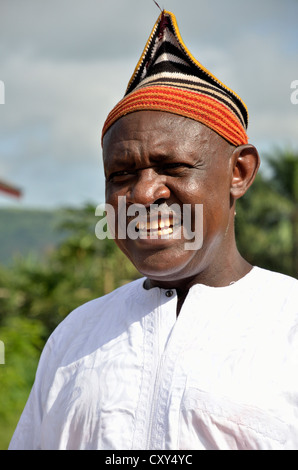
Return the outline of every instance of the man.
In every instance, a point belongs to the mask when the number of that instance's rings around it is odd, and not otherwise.
[[[251,266],[237,251],[234,234],[235,203],[253,183],[259,164],[258,152],[246,141],[247,110],[240,98],[216,78],[190,54],[181,38],[174,15],[163,11],[155,25],[123,99],[109,114],[103,130],[103,153],[106,181],[106,202],[114,214],[116,242],[144,277],[77,309],[62,322],[50,338],[42,354],[33,389],[11,443],[10,449],[169,449],[298,449],[298,280]],[[125,224],[123,237],[123,210]]]

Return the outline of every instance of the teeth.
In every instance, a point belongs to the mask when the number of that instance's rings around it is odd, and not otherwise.
[[[168,235],[172,233],[173,233],[173,228],[171,227],[167,227],[169,228],[165,228],[161,230],[158,230],[158,235]]]
[[[150,222],[147,222],[147,230],[154,229],[158,229],[159,227],[158,220],[154,220]]]
[[[174,226],[179,223],[180,225],[180,220],[177,218],[173,218],[172,220],[166,219],[160,220],[158,221],[157,219],[149,221],[150,222],[146,221],[137,222],[136,227],[139,231],[146,231],[157,230],[159,235],[163,235],[173,233],[173,226]]]

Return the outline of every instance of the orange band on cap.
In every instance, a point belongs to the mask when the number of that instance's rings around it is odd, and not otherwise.
[[[168,86],[147,86],[136,90],[125,96],[114,108],[109,114],[104,125],[102,133],[102,139],[109,128],[120,118],[130,113],[143,110],[164,111],[186,117],[202,123],[216,132],[233,145],[237,146],[248,143],[247,134],[241,123],[232,111],[220,101],[205,94]]]

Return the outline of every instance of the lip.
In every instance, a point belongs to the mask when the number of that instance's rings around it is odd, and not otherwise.
[[[143,224],[143,228],[139,230],[139,236],[134,240],[134,242],[143,246],[160,246],[158,247],[167,246],[173,243],[177,243],[177,239],[178,240],[182,239],[182,226],[179,220],[179,223],[175,223],[170,225],[171,226],[160,224],[156,228],[156,223],[150,224],[147,221],[146,228]]]

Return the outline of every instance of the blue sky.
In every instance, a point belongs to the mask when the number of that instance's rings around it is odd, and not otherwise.
[[[104,180],[101,159],[100,136],[102,126],[109,111],[122,96],[159,12],[152,0],[53,0],[49,2],[37,0],[0,0],[0,79],[5,83],[5,104],[0,105],[0,178],[23,188],[24,196],[19,202],[0,194],[0,206],[51,208],[71,205],[79,206],[87,202],[98,204],[104,202]],[[211,0],[207,1],[189,0],[164,0],[159,4],[176,15],[182,37],[193,55],[218,78],[238,93],[248,106],[250,121],[248,131],[249,139],[259,150],[261,155],[277,146],[290,146],[298,151],[298,106],[291,103],[291,82],[298,79],[298,0],[292,0],[244,0]]]

